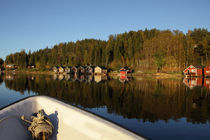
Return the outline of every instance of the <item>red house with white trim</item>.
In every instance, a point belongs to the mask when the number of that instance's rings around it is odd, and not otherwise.
[[[128,67],[124,67],[119,70],[120,71],[120,75],[128,75],[126,74],[131,73],[131,71]]]
[[[204,70],[204,76],[206,77],[210,77],[210,65],[209,65],[205,67]]]
[[[186,75],[188,77],[192,77],[203,76],[203,67],[201,66],[195,66],[191,65],[183,71],[184,75]]]

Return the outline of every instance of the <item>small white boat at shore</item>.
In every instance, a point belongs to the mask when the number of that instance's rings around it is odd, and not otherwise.
[[[50,119],[54,127],[53,135],[50,139],[60,140],[77,139],[85,140],[102,139],[126,140],[135,139],[145,139],[119,126],[101,118],[88,112],[75,107],[64,103],[53,98],[44,96],[33,96],[35,97],[30,97],[13,104],[4,108],[0,112],[0,139],[5,140],[26,140],[31,139],[31,135],[27,128],[26,124],[19,118],[23,115],[29,119],[31,115],[39,111],[37,110],[43,109]]]

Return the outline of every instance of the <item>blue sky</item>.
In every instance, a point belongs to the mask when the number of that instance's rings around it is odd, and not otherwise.
[[[121,33],[132,30],[134,31],[154,28],[161,29],[180,30],[186,33],[188,29],[201,28],[207,28],[210,32],[210,0],[0,0],[0,57],[5,59],[6,55],[25,49],[27,51],[31,50],[33,51],[47,47],[50,47],[61,42],[66,42],[80,40],[87,38],[92,38],[104,40],[107,40],[109,35]]]

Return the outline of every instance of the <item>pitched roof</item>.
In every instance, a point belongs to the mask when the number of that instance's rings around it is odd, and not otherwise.
[[[184,70],[183,72],[188,69],[188,68],[193,67],[197,69],[200,69],[205,68],[203,66],[199,65],[195,66],[191,65],[189,66],[185,69]]]
[[[121,70],[125,70],[129,71],[130,70],[129,67],[126,66],[122,68],[121,67],[120,72]]]

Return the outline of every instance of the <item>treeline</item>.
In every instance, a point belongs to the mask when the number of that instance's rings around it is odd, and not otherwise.
[[[49,69],[53,66],[92,65],[98,65],[107,67],[113,69],[118,69],[124,66],[128,66],[135,70],[146,70],[148,69],[161,71],[180,71],[187,66],[191,64],[196,65],[205,65],[209,64],[210,46],[210,32],[206,29],[199,29],[190,30],[185,34],[179,31],[161,30],[154,29],[148,30],[147,29],[143,30],[126,32],[121,34],[114,35],[110,35],[108,40],[106,41],[91,39],[87,39],[75,42],[61,43],[50,48],[42,49],[32,53],[30,51],[27,53],[23,51],[8,55],[5,60],[6,64],[16,64],[21,68],[25,68],[29,65],[35,65],[37,69]]]
[[[4,61],[1,57],[0,59],[0,68],[2,68],[4,63]]]

